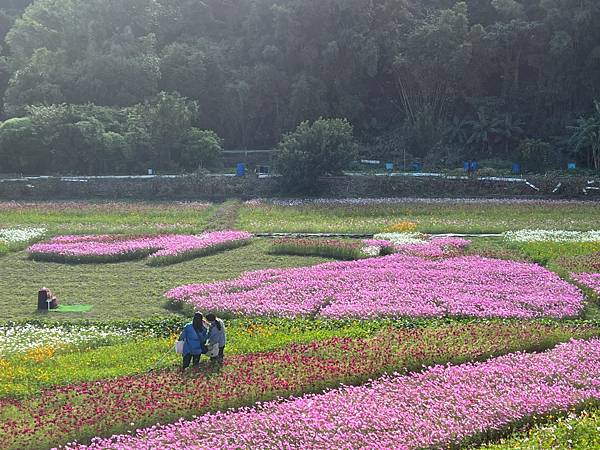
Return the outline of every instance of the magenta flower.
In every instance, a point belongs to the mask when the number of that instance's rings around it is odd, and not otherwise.
[[[202,449],[237,449],[241,448],[272,449],[340,449],[357,448],[390,449],[442,448],[457,445],[491,430],[498,430],[533,416],[566,410],[589,400],[600,400],[600,339],[588,341],[572,341],[540,354],[513,353],[481,363],[471,363],[455,366],[437,366],[413,375],[384,377],[367,385],[355,387],[349,386],[317,395],[309,395],[283,402],[269,402],[235,411],[207,414],[191,421],[181,420],[177,423],[138,430],[134,436],[120,435],[105,439],[96,438],[90,446],[70,445],[70,449]]]
[[[577,274],[573,273],[572,272],[571,277],[577,281],[595,291],[597,295],[600,295],[600,273],[581,273]]]
[[[326,263],[310,267],[287,269],[273,269],[248,272],[233,280],[180,286],[167,292],[166,297],[172,301],[189,303],[201,310],[221,311],[245,315],[269,315],[290,317],[316,314],[332,318],[359,317],[366,318],[412,316],[431,317],[454,316],[536,318],[543,317],[561,318],[577,316],[582,310],[584,297],[577,288],[541,266],[534,264],[473,256],[450,258],[424,258],[399,254],[384,257],[345,262]]]
[[[149,264],[171,263],[245,244],[252,238],[252,234],[241,231],[220,231],[204,233],[199,235],[165,235],[143,236],[101,235],[77,236],[58,236],[47,242],[35,244],[29,247],[28,252],[33,259],[69,262],[109,262],[138,259],[150,256]]]

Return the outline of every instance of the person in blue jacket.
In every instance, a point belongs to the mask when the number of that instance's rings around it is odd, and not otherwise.
[[[199,364],[200,356],[207,352],[206,341],[208,337],[208,329],[204,326],[203,315],[198,312],[194,314],[193,321],[185,325],[179,338],[179,341],[184,341],[183,352],[183,360],[182,371],[185,370],[193,359],[193,367],[197,368]]]

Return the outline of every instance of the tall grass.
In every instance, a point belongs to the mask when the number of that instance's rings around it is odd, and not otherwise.
[[[344,260],[354,260],[367,257],[365,253],[362,252],[360,242],[345,240],[319,239],[280,239],[274,241],[269,251],[272,254],[292,255],[303,256],[316,256]]]

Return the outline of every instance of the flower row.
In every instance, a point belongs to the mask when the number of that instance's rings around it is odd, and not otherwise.
[[[318,395],[309,395],[288,401],[263,403],[251,408],[204,415],[191,421],[181,420],[174,424],[138,430],[134,436],[121,435],[106,439],[95,439],[89,447],[73,444],[67,448],[116,449],[201,449],[278,448],[295,449],[314,448],[343,449],[354,448],[399,449],[438,448],[478,442],[495,431],[537,416],[563,411],[591,400],[600,401],[600,339],[588,341],[573,341],[541,354],[515,353],[480,363],[451,366],[435,366],[424,372],[406,376],[393,374],[359,387],[347,386]]]
[[[39,394],[19,400],[10,398],[0,399],[0,417],[7,418],[0,423],[0,448],[39,448],[62,444],[75,439],[84,440],[100,435],[107,436],[140,427],[177,420],[181,417],[248,405],[280,397],[320,391],[344,384],[359,384],[378,376],[398,370],[422,370],[422,366],[440,363],[460,363],[505,354],[512,351],[546,349],[573,336],[584,338],[598,335],[598,328],[554,326],[532,323],[528,325],[496,323],[492,324],[465,324],[432,328],[404,329],[385,329],[370,338],[335,338],[303,344],[294,344],[276,351],[227,356],[221,373],[183,376],[172,370],[86,382],[43,390]]]
[[[420,243],[409,243],[397,246],[396,245],[396,250],[401,253],[409,255],[433,258],[449,256],[454,255],[469,245],[471,241],[462,238],[454,237],[434,237],[428,241]]]
[[[17,243],[28,242],[32,240],[37,239],[41,237],[48,231],[44,228],[6,228],[4,229],[0,229],[0,241],[8,244]]]
[[[65,349],[75,347],[109,345],[130,340],[138,336],[146,336],[150,334],[133,328],[119,327],[100,327],[92,325],[54,326],[39,324],[25,324],[21,325],[0,325],[0,356],[22,354],[39,347],[51,347],[55,349]]]
[[[253,237],[250,233],[239,231],[219,231],[205,233],[198,235],[170,235],[140,236],[134,237],[118,235],[70,236],[59,236],[52,239],[48,242],[35,244],[29,247],[28,251],[31,258],[38,260],[47,260],[63,262],[109,262],[139,259],[149,256],[149,264],[168,264],[212,253],[247,243]]]
[[[383,240],[388,241],[395,245],[415,244],[422,243],[426,241],[427,236],[421,233],[407,232],[388,232],[382,233],[375,234],[373,238],[379,240]]]
[[[40,211],[48,213],[65,212],[106,212],[110,213],[119,212],[128,214],[143,212],[161,210],[174,210],[184,208],[199,211],[204,210],[211,206],[211,203],[203,202],[179,202],[175,201],[163,202],[148,202],[136,201],[132,202],[122,201],[96,202],[80,201],[42,201],[38,202],[34,201],[19,202],[15,201],[0,201],[0,211]]]
[[[509,231],[502,233],[505,240],[513,242],[540,242],[544,241],[561,242],[600,242],[600,230],[584,231],[549,230],[538,230],[524,229],[525,230]]]
[[[276,199],[255,199],[247,200],[244,204],[250,206],[257,206],[265,204],[271,204],[279,206],[294,206],[315,205],[334,206],[357,205],[363,206],[368,205],[394,205],[406,203],[435,204],[487,204],[510,205],[515,204],[548,205],[562,205],[579,204],[585,202],[570,200],[565,200],[553,201],[530,199],[520,199],[516,198],[510,199],[460,198],[426,198],[404,197],[394,197],[390,198],[327,198],[305,199],[290,199],[286,200]]]
[[[315,314],[331,318],[359,317],[365,318],[410,316],[415,317],[468,316],[481,317],[517,317],[522,318],[551,317],[556,318],[577,316],[583,308],[583,295],[576,287],[560,279],[557,275],[538,265],[514,261],[490,259],[475,256],[440,259],[429,259],[399,254],[384,257],[364,259],[355,261],[327,263],[309,267],[289,269],[270,269],[244,273],[237,279],[212,283],[185,285],[172,289],[165,294],[170,301],[190,303],[199,310],[224,312],[243,315],[269,315],[289,317]]]
[[[596,292],[596,294],[600,296],[600,273],[580,273],[578,274],[571,274],[572,278]]]
[[[362,251],[360,243],[355,241],[336,239],[301,239],[283,238],[274,240],[270,248],[269,252],[273,254],[283,254],[307,256],[317,256],[348,260],[352,260],[369,256]],[[376,255],[379,255],[379,248]]]

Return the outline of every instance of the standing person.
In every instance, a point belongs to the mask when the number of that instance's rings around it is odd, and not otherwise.
[[[223,320],[217,317],[213,314],[207,314],[206,318],[210,325],[209,327],[208,342],[208,351],[211,361],[222,363],[224,356],[224,351],[226,340],[225,326]]]
[[[203,315],[198,312],[194,314],[193,321],[185,325],[179,338],[179,341],[184,341],[183,354],[183,364],[181,369],[182,373],[189,365],[193,358],[193,367],[196,368],[198,367],[201,354],[205,354],[207,351],[206,342],[208,335],[208,329],[204,326]]]

